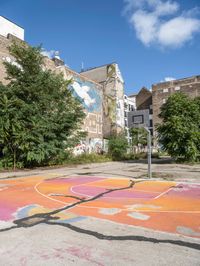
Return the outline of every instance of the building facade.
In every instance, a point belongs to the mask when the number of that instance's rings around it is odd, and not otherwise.
[[[200,96],[200,76],[194,76],[192,77],[175,80],[171,80],[173,81],[159,83],[152,85],[152,94],[153,114],[153,120],[154,132],[155,140],[157,135],[156,132],[155,128],[156,124],[158,124],[162,122],[159,116],[161,106],[165,103],[170,95],[176,92],[181,92],[193,98]]]
[[[0,16],[0,35],[6,37],[7,37],[8,34],[10,34],[18,38],[19,39],[24,40],[24,29],[20,26],[16,24],[2,16]]]
[[[90,79],[102,85],[103,89],[103,134],[104,138],[108,138],[112,133],[117,133],[124,132],[125,125],[124,114],[124,82],[121,73],[119,69],[118,64],[114,63],[109,64],[94,68],[81,72],[81,75]]]
[[[129,118],[129,114],[134,111],[136,110],[136,97],[130,97],[126,95],[124,95],[124,119],[125,129],[125,133],[128,143],[131,143],[130,130],[129,131],[130,125],[128,120]]]

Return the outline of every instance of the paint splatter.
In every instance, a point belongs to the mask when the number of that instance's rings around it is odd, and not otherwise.
[[[117,208],[101,208],[99,211],[99,213],[106,215],[113,215],[121,212],[121,210]]]
[[[130,217],[135,218],[133,219],[143,220],[144,221],[149,219],[150,217],[150,216],[137,212],[134,212],[126,214]]]

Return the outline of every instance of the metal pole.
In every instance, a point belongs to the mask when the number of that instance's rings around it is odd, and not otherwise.
[[[149,129],[148,132],[148,176],[150,180],[152,178],[151,165],[151,133]]]
[[[144,128],[148,133],[148,138],[147,136],[148,144],[148,178],[150,179],[152,178],[151,163],[151,133],[149,129],[145,127]]]

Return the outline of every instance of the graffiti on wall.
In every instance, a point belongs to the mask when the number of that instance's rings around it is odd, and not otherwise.
[[[94,153],[101,154],[103,150],[103,143],[102,139],[98,138],[89,138],[89,140],[86,140],[82,141],[76,146],[75,147],[73,151],[74,155],[80,155],[86,153]]]
[[[71,90],[75,97],[78,98],[83,105],[85,109],[89,112],[101,112],[102,100],[100,93],[94,83],[87,81],[81,80],[80,78],[76,77],[74,77],[74,81],[73,82],[70,86]]]

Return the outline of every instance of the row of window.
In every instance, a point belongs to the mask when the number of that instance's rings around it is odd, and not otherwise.
[[[165,88],[161,91],[164,93],[168,93],[170,89],[170,88]],[[174,88],[175,91],[179,91],[180,90],[180,86],[175,86],[177,87],[171,88],[173,90]]]

